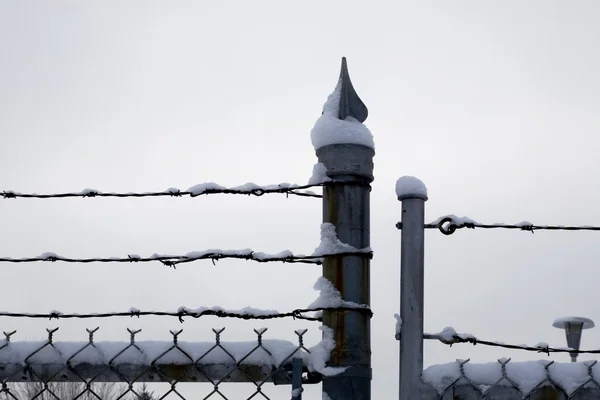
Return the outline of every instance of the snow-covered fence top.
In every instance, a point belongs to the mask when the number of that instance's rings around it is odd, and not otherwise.
[[[431,366],[423,371],[423,380],[426,386],[425,392],[422,398],[427,400],[440,399],[455,399],[468,400],[491,399],[515,400],[520,399],[539,400],[546,399],[550,400],[559,399],[600,399],[600,365],[595,361],[572,363],[557,363],[545,360],[526,362],[512,362],[508,359],[500,359],[496,362],[476,364],[463,359],[452,363]]]
[[[171,331],[172,341],[137,341],[136,336],[140,331],[129,331],[129,342],[94,342],[94,330],[88,330],[88,342],[68,342],[54,341],[54,335],[58,329],[48,330],[48,339],[44,341],[12,341],[15,332],[5,334],[5,339],[0,342],[0,382],[84,382],[89,379],[100,382],[209,382],[216,386],[222,382],[252,382],[259,386],[267,382],[286,384],[291,382],[292,359],[301,359],[304,370],[316,381],[323,375],[334,375],[342,371],[324,366],[334,345],[331,329],[323,328],[323,340],[310,348],[303,343],[306,330],[295,330],[296,342],[280,340],[265,339],[266,329],[254,330],[257,340],[246,342],[230,342],[222,341],[225,329],[213,329],[215,340],[211,342],[192,342],[181,340],[182,331]]]

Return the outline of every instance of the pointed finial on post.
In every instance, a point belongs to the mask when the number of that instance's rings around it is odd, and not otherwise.
[[[354,89],[349,76],[346,57],[342,57],[341,72],[340,71],[341,92],[339,107],[338,118],[341,120],[345,120],[349,115],[362,123],[368,118],[368,110],[366,106],[362,101]]]
[[[375,147],[372,133],[363,123],[369,114],[367,108],[355,91],[348,73],[346,58],[343,57],[340,74],[335,89],[328,97],[323,106],[321,115],[311,131],[311,141],[316,151],[331,145],[343,145],[362,146],[373,151]],[[364,155],[372,160],[373,154],[369,152]],[[352,157],[356,157],[356,155],[347,154]],[[347,165],[354,165],[357,163],[351,163]],[[369,174],[370,180],[374,178]],[[338,166],[342,164],[335,162]],[[372,165],[368,168],[372,170]]]

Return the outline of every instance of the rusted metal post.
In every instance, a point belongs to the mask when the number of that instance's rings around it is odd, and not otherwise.
[[[370,189],[368,185],[372,180],[374,150],[363,146],[346,144],[327,146],[317,150],[318,160],[328,168],[327,176],[337,181],[325,187],[323,201],[323,221],[333,224],[341,241],[360,249],[370,247]],[[343,374],[323,378],[323,391],[328,394],[331,400],[369,400],[371,391],[371,363],[370,316],[359,311],[323,312],[323,324],[333,329],[336,346],[331,355],[330,365],[337,367],[350,367]],[[366,255],[326,257],[323,264],[323,274],[340,292],[343,300],[370,305],[370,258]]]
[[[323,222],[334,224],[339,240],[358,249],[370,247],[370,184],[373,180],[373,159],[375,152],[371,133],[362,123],[367,118],[368,110],[356,93],[350,81],[346,61],[344,57],[337,86],[324,105],[322,114],[310,135],[319,161],[327,170],[326,175],[334,181],[327,183],[323,191]],[[336,345],[331,354],[328,365],[334,367],[346,367],[342,374],[323,377],[323,398],[334,400],[371,400],[371,362],[370,315],[363,309],[342,311],[323,311],[323,325],[332,329]],[[325,257],[323,265],[323,274],[341,294],[343,300],[366,305],[370,305],[370,256],[366,254]]]
[[[413,177],[403,177],[398,180],[396,187],[396,193],[402,204],[401,222],[398,226],[401,230],[401,265],[400,298],[400,325],[399,396],[399,400],[413,400],[420,399],[422,386],[421,376],[423,369],[424,293],[424,205],[427,198],[427,191],[425,185],[419,180]]]

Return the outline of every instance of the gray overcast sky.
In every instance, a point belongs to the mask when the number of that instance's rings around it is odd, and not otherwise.
[[[376,137],[375,180],[372,193],[372,276],[374,399],[393,398],[397,392],[397,347],[393,315],[399,309],[399,205],[394,196],[394,180],[405,174],[419,176],[428,186],[427,220],[452,212],[484,222],[532,222],[542,224],[600,224],[599,200],[600,55],[600,3],[593,1],[350,1],[306,2],[76,1],[0,1],[0,190],[52,192],[91,188],[107,191],[148,191],[215,181],[221,184],[307,182],[316,158],[308,135],[337,79],[341,56],[347,56],[354,87],[369,108],[368,126]],[[431,231],[426,236],[426,331],[437,331],[447,326],[488,339],[508,342],[565,344],[564,334],[550,325],[556,316],[578,314],[600,321],[598,283],[599,238],[597,233],[488,231],[460,231],[448,238]],[[319,243],[320,200],[274,196],[255,197],[217,196],[188,199],[123,199],[9,200],[0,202],[0,252],[2,256],[35,256],[47,251],[73,256],[122,256],[126,254],[179,253],[208,248],[251,248],[272,252],[287,249],[310,253]],[[204,261],[169,270],[161,265],[3,265],[0,310],[88,312],[137,308],[169,310],[182,305],[291,309],[308,305],[316,296],[311,287],[321,271],[318,267],[220,261],[216,266]],[[85,327],[100,326],[98,340],[128,340],[124,327],[144,328],[143,339],[166,339],[178,322],[150,318],[137,321],[61,321],[59,340],[86,340]],[[293,327],[311,327],[310,345],[319,340],[317,325],[304,322],[263,323],[222,321],[208,318],[184,323],[186,340],[211,340],[210,327],[229,326],[228,340],[253,340],[252,328],[269,325],[271,337],[294,340]],[[438,343],[427,343],[426,365],[468,358],[480,362],[506,356],[518,360],[539,359],[541,355],[461,345],[449,349]],[[38,338],[56,322],[1,319],[2,330],[19,329],[19,340]],[[600,349],[600,336],[586,331],[581,346]],[[566,354],[552,359],[568,361]]]

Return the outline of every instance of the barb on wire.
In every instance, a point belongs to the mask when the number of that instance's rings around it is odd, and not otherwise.
[[[470,334],[457,334],[455,330],[451,328],[445,328],[442,332],[434,334],[425,333],[423,336],[424,339],[437,340],[447,345],[451,346],[458,343],[469,343],[475,345],[479,345],[526,351],[541,353],[550,355],[550,353],[595,354],[600,354],[600,349],[588,350],[576,350],[571,348],[559,347],[551,347],[546,343],[539,343],[533,346],[509,344],[493,341],[481,340]]]
[[[431,223],[425,224],[425,229],[438,229],[443,235],[452,235],[456,230],[464,228],[473,229],[477,228],[488,229],[507,229],[527,231],[533,233],[538,230],[567,231],[600,231],[600,226],[573,226],[551,225],[536,225],[530,222],[525,221],[515,224],[496,223],[492,224],[483,224],[475,221],[467,217],[458,217],[454,215],[448,215],[439,218]],[[401,223],[397,223],[397,228],[402,229]]]
[[[338,252],[316,255],[295,255],[290,251],[286,251],[276,254],[269,254],[260,252],[256,252],[250,249],[238,250],[211,250],[196,252],[192,252],[185,255],[165,255],[155,254],[149,257],[141,257],[135,254],[130,254],[126,257],[92,258],[81,258],[63,257],[53,253],[45,253],[36,257],[20,258],[0,257],[0,262],[13,263],[52,262],[79,263],[130,263],[151,262],[160,261],[163,265],[175,268],[179,264],[202,260],[210,260],[214,263],[221,259],[236,259],[249,260],[261,263],[272,262],[295,263],[300,263],[321,265],[324,257],[333,256],[337,256],[360,255],[372,258],[373,253],[369,247],[368,249],[352,251]]]
[[[195,197],[203,195],[218,194],[235,194],[261,196],[265,194],[270,194],[275,193],[308,197],[322,198],[322,196],[306,189],[323,186],[332,182],[325,182],[303,185],[284,183],[261,186],[251,183],[229,188],[211,182],[196,185],[191,187],[185,191],[175,188],[170,188],[163,191],[128,193],[104,192],[93,189],[87,189],[77,192],[67,192],[47,194],[28,193],[24,193],[13,191],[4,191],[0,192],[0,196],[6,199],[29,198],[41,199],[56,198],[70,198],[79,197],[83,198],[104,197],[131,198],[130,197],[140,198],[145,197],[181,197],[186,196]]]
[[[119,312],[91,313],[83,314],[73,313],[69,314],[58,311],[52,311],[49,313],[21,313],[0,311],[0,317],[43,319],[82,319],[124,317],[159,316],[177,317],[182,324],[186,316],[195,319],[206,316],[215,316],[221,318],[234,318],[248,320],[266,320],[288,318],[298,319],[310,321],[322,321],[322,317],[317,315],[311,316],[305,314],[326,311],[356,311],[365,313],[372,318],[373,314],[371,309],[367,307],[351,306],[340,306],[338,307],[323,307],[296,309],[288,312],[281,313],[275,310],[241,309],[243,310],[226,310],[219,307],[194,309],[190,309],[185,307],[180,307],[176,312],[156,311],[142,311],[132,307],[128,312]]]

